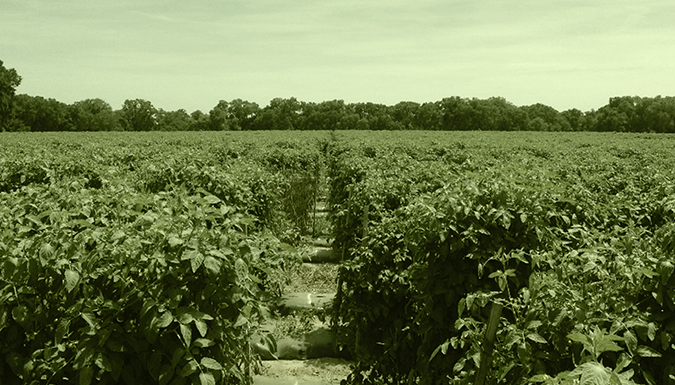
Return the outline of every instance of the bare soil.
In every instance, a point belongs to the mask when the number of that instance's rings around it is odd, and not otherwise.
[[[254,385],[261,385],[274,384],[283,385],[287,384],[294,385],[339,385],[341,381],[347,377],[351,371],[350,366],[350,362],[342,359],[334,358],[317,358],[319,359],[299,360],[264,361],[262,365],[262,373],[254,377]]]

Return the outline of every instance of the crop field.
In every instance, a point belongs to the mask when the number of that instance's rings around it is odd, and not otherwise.
[[[0,376],[3,384],[238,384],[250,384],[257,358],[249,353],[248,340],[269,316],[268,300],[280,295],[292,268],[301,262],[297,252],[315,232],[313,209],[320,198],[328,202],[332,247],[341,259],[331,321],[340,345],[353,356],[354,366],[348,384],[473,384],[479,368],[486,367],[490,384],[675,384],[675,136],[655,134],[504,132],[264,132],[136,133],[3,133],[0,137],[0,351]],[[503,305],[491,356],[484,337],[492,305]]]

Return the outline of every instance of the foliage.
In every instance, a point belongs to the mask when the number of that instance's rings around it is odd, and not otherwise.
[[[6,131],[8,127],[8,123],[13,114],[14,102],[14,97],[16,89],[20,84],[22,80],[15,69],[5,67],[3,61],[0,59],[0,131]]]
[[[261,108],[258,104],[237,98],[229,102],[221,100],[207,113],[197,110],[189,114],[185,110],[165,111],[154,108],[151,102],[143,99],[126,99],[119,110],[114,111],[118,122],[107,112],[101,114],[88,109],[86,105],[101,99],[89,99],[76,102],[71,105],[38,96],[20,95],[20,107],[14,111],[14,93],[21,80],[14,69],[5,69],[0,60],[0,130],[5,131],[93,131],[122,129],[128,131],[184,131],[337,130],[374,130],[378,131],[419,130],[444,131],[576,131],[675,133],[675,97],[652,97],[623,96],[610,98],[608,104],[599,109],[585,112],[573,109],[560,112],[549,106],[538,103],[527,106],[516,106],[502,97],[477,98],[447,97],[438,101],[422,103],[403,101],[391,106],[369,102],[363,103],[346,103],[342,100],[331,100],[318,103],[300,101],[293,97],[272,99],[267,106]]]
[[[287,273],[300,262],[294,248],[279,241],[274,232],[290,226],[283,211],[288,204],[298,208],[313,202],[282,196],[287,178],[291,180],[320,158],[309,156],[315,143],[299,143],[292,155],[284,153],[286,145],[273,143],[260,147],[258,155],[222,161],[213,156],[219,147],[209,138],[210,147],[178,136],[155,138],[117,134],[111,137],[57,136],[10,137],[16,142],[0,148],[0,346],[4,358],[0,365],[2,383],[149,383],[172,384],[250,383],[254,360],[248,351],[248,340],[268,312],[265,300],[280,293],[287,282]],[[282,160],[295,159],[299,161],[278,169],[265,161],[270,153]],[[158,153],[146,152],[151,145]]]
[[[548,137],[482,136],[483,142],[467,141],[450,151],[438,137],[401,142],[395,138],[366,146],[351,138],[332,145],[329,173],[332,181],[331,205],[336,241],[346,259],[341,268],[337,308],[334,318],[344,343],[359,360],[347,383],[470,383],[481,360],[481,347],[489,302],[501,302],[505,307],[498,331],[493,365],[488,378],[494,383],[525,384],[529,380],[553,383],[608,381],[627,383],[665,384],[674,382],[672,306],[673,199],[672,171],[663,166],[670,144],[656,145],[647,137],[626,147],[619,137],[604,142],[557,135],[567,143],[547,142]],[[456,153],[471,154],[462,160]]]
[[[250,362],[244,342],[266,311],[260,297],[260,290],[276,284],[272,279],[273,261],[283,250],[277,241],[267,241],[259,236],[246,236],[244,229],[248,220],[213,195],[160,194],[148,196],[122,190],[95,194],[78,186],[55,186],[48,188],[27,187],[3,198],[1,251],[3,255],[2,276],[1,336],[3,353],[2,376],[7,383],[57,382],[77,379],[82,384],[95,380],[102,383],[187,383],[193,377],[204,383],[215,381],[228,383],[249,381],[245,371]]]

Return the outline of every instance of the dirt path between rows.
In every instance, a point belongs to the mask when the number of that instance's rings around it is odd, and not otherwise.
[[[254,377],[254,385],[339,385],[341,380],[345,379],[351,371],[349,366],[351,362],[336,358],[318,358],[320,359],[297,360],[263,361],[262,368],[263,373]]]

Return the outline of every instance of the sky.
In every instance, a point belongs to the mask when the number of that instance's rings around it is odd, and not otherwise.
[[[431,102],[452,96],[482,99],[498,95],[519,106],[542,103],[560,110],[575,108],[586,111],[604,106],[612,96],[674,96],[675,92],[675,1],[669,0],[330,0],[151,0],[0,0],[0,59],[23,78],[17,93],[53,98],[66,103],[99,97],[118,110],[126,99],[144,99],[165,110],[209,111],[221,100],[243,99],[266,106],[272,98],[296,98],[301,101],[316,102],[339,99],[348,103],[371,102],[392,105],[402,101]]]

